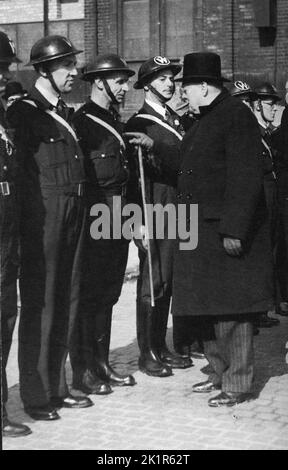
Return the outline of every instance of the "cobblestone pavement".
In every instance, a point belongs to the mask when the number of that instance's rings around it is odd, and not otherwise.
[[[254,400],[231,408],[212,409],[207,406],[207,396],[194,394],[191,390],[192,384],[205,379],[207,371],[207,361],[195,359],[193,368],[182,370],[174,370],[174,376],[160,379],[146,376],[139,371],[137,365],[138,350],[135,335],[135,303],[136,283],[132,280],[125,283],[120,301],[115,309],[113,325],[111,351],[111,363],[118,370],[133,373],[137,382],[135,387],[116,387],[110,396],[91,396],[95,406],[87,409],[74,410],[60,409],[61,420],[53,422],[35,422],[24,413],[19,396],[17,361],[17,337],[15,336],[8,366],[10,391],[8,409],[11,419],[25,423],[31,427],[33,434],[24,438],[10,439],[3,439],[3,450],[154,450],[195,450],[226,449],[257,450],[288,449],[288,367],[284,358],[288,361],[286,346],[288,339],[288,318],[280,317],[281,325],[262,331],[255,339],[256,367],[255,389],[258,397]],[[71,382],[71,370],[67,363],[67,379]],[[171,318],[168,333],[168,343],[171,343]]]

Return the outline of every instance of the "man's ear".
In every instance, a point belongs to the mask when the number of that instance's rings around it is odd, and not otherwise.
[[[40,65],[40,67],[39,65],[37,69],[36,69],[37,71],[42,77],[47,78],[47,70]]]
[[[99,90],[103,90],[104,89],[104,85],[102,79],[98,77],[96,77],[93,83],[93,86],[95,83],[95,85]]]
[[[202,96],[205,97],[207,96],[208,92],[208,86],[207,82],[204,82],[204,80],[201,84],[201,88]]]
[[[256,111],[260,112],[262,107],[261,103],[258,99],[257,103],[256,101],[254,107],[256,110]]]

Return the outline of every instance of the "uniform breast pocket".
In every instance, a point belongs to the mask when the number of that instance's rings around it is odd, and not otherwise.
[[[64,136],[60,135],[61,136],[48,136],[42,137],[37,158],[38,161],[41,166],[47,168],[56,168],[61,166],[67,164],[69,157],[68,146]]]
[[[99,151],[92,151],[90,154],[90,159],[92,168],[91,169],[97,181],[114,180],[119,172],[120,168],[120,164],[119,159],[117,155],[111,153],[107,153]]]

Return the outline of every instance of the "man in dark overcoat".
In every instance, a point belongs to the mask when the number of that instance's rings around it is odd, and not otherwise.
[[[21,193],[20,237],[21,251],[21,269],[20,278],[21,312],[19,331],[19,348],[20,392],[25,411],[34,419],[44,421],[59,419],[58,409],[63,407],[68,408],[81,408],[93,405],[91,400],[84,396],[72,396],[69,392],[65,376],[65,363],[77,313],[79,296],[82,242],[85,218],[85,205],[83,195],[85,176],[82,152],[75,132],[68,121],[71,112],[60,96],[71,91],[77,71],[76,66],[76,54],[81,53],[65,37],[54,35],[39,39],[31,49],[30,62],[38,72],[38,77],[27,98],[18,101],[9,108],[9,121],[14,128],[18,159],[21,170],[19,177],[19,185]]]
[[[137,285],[137,298],[136,302],[137,322],[137,338],[140,351],[139,366],[141,371],[151,376],[164,377],[172,374],[171,368],[183,368],[191,366],[192,362],[189,357],[182,357],[171,352],[166,345],[166,333],[172,289],[174,240],[168,238],[168,217],[164,223],[164,235],[162,240],[154,234],[150,242],[155,303],[155,307],[151,307],[151,295],[149,281],[149,268],[147,251],[140,246],[139,250],[140,270]],[[171,63],[167,57],[156,56],[149,59],[140,66],[137,82],[133,85],[135,89],[144,89],[144,103],[141,108],[127,123],[126,130],[144,132],[154,140],[173,145],[179,145],[183,138],[184,130],[180,124],[180,118],[166,103],[172,98],[175,91],[174,77],[181,71],[181,65]],[[176,205],[176,176],[160,166],[145,163],[145,182],[146,202],[153,205],[160,204],[164,207],[169,204]]]
[[[122,138],[123,126],[117,109],[124,99],[129,87],[128,81],[135,73],[122,58],[114,54],[104,54],[98,56],[93,64],[87,67],[81,78],[91,83],[91,97],[76,113],[73,120],[84,156],[85,168],[88,182],[87,187],[88,210],[85,237],[84,264],[85,268],[80,294],[80,311],[79,320],[71,347],[70,354],[73,373],[73,383],[75,388],[87,391],[88,393],[103,394],[111,393],[111,386],[133,386],[136,382],[132,375],[119,373],[109,364],[109,355],[113,307],[118,301],[123,284],[128,255],[129,242],[120,232],[119,237],[114,237],[115,225],[115,210],[120,214],[127,201],[127,185],[129,174],[126,146]],[[93,234],[93,224],[95,220],[92,208],[101,205],[106,209],[104,222],[108,231],[108,236]]]
[[[13,333],[17,315],[17,292],[18,250],[19,235],[18,230],[18,207],[16,197],[15,182],[17,175],[17,170],[15,154],[15,150],[7,131],[7,123],[5,117],[5,109],[0,95],[0,303],[1,327],[1,372],[1,402],[2,432],[5,437],[19,437],[30,434],[31,430],[26,426],[19,423],[12,422],[8,419],[6,405],[8,398],[8,391],[6,371],[6,367],[11,346]],[[10,64],[20,62],[16,55],[14,44],[4,32],[0,31],[0,94],[5,91],[5,85],[11,77],[9,70]]]
[[[194,385],[193,392],[206,393],[221,389],[221,393],[209,400],[209,406],[232,406],[248,399],[251,395],[254,368],[253,357],[253,333],[252,320],[256,314],[267,310],[273,305],[272,256],[270,231],[264,197],[261,168],[259,162],[259,155],[261,151],[261,138],[256,120],[247,106],[231,97],[223,86],[220,57],[215,53],[201,52],[188,54],[184,57],[183,87],[191,108],[198,116],[198,120],[185,135],[180,150],[178,165],[175,165],[175,150],[162,143],[155,143],[144,134],[134,134],[130,142],[148,148],[161,158],[164,145],[166,149],[165,162],[176,171],[180,172],[178,179],[178,201],[188,207],[192,204],[198,204],[198,246],[193,250],[185,250],[180,242],[175,254],[172,311],[173,315],[189,315],[198,316],[205,326],[204,346],[206,355],[212,370],[208,381]]]

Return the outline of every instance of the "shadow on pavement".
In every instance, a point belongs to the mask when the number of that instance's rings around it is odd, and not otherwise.
[[[280,324],[271,328],[260,329],[260,334],[256,336],[254,345],[255,355],[255,378],[254,385],[256,397],[259,395],[269,380],[274,377],[279,377],[288,374],[288,365],[286,362],[286,355],[287,353],[286,344],[288,340],[288,319],[282,317]]]

